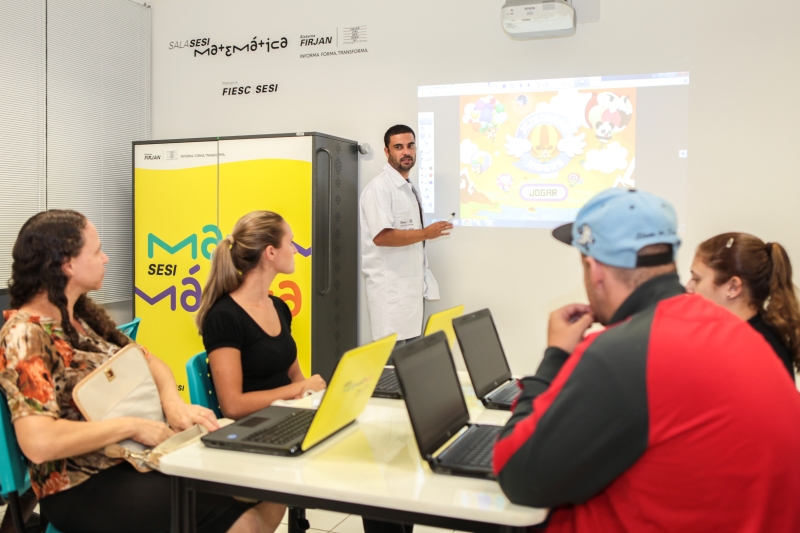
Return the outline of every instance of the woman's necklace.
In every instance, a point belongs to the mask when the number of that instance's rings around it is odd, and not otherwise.
[[[274,305],[270,299],[267,304],[263,301],[260,300],[254,303],[252,302],[245,301],[241,303],[242,306],[247,308],[258,309],[268,310],[274,307]]]

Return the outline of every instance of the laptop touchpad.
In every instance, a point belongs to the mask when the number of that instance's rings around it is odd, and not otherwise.
[[[253,417],[239,423],[239,426],[251,428],[259,425],[270,420],[270,418],[262,417]]]

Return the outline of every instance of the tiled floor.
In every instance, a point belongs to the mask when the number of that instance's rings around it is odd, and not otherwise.
[[[307,533],[364,533],[361,517],[328,511],[310,509],[306,511],[306,517],[311,526]],[[449,530],[423,526],[415,526],[414,533],[459,533]],[[288,533],[288,527],[287,523],[288,517],[287,513],[275,533]],[[0,519],[1,521],[5,513],[7,506],[0,506]]]
[[[310,524],[311,528],[307,533],[322,533],[326,532],[335,533],[364,533],[361,516],[349,515],[328,511],[310,509],[306,511],[306,517]],[[414,526],[414,533],[459,533],[449,530],[424,526]],[[284,517],[276,533],[288,533],[287,514]]]
[[[4,517],[7,507],[7,505],[3,505],[1,506],[0,507],[0,523]],[[38,504],[37,506],[34,510],[34,512],[39,512],[39,509]]]

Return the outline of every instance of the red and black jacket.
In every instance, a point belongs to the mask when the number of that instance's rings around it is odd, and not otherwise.
[[[716,531],[757,532],[800,531],[800,395],[764,338],[736,316],[698,296],[685,294],[676,274],[669,274],[645,282],[620,306],[607,330],[588,336],[571,355],[557,348],[548,348],[536,375],[522,379],[523,392],[494,450],[494,466],[500,485],[511,502],[524,505],[553,508],[547,531],[581,532],[624,531]]]

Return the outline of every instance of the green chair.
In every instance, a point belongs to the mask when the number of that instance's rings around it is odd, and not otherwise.
[[[118,326],[117,329],[135,341],[138,333],[138,330],[141,319],[142,318],[138,317],[128,323],[124,324]]]
[[[26,460],[18,444],[11,419],[5,394],[0,394],[0,436],[0,494],[8,503],[7,513],[11,513],[12,520],[17,533],[28,533],[23,516],[20,500],[20,496],[30,489],[30,483]],[[46,533],[61,533],[51,524],[47,524]]]
[[[218,399],[211,379],[207,353],[203,351],[190,358],[186,365],[190,398],[192,404],[199,405],[212,410],[219,419],[223,417]],[[289,533],[302,533],[309,529],[310,525],[305,515],[305,509],[301,508],[289,507],[288,527]]]
[[[211,409],[219,419],[223,417],[214,387],[211,379],[207,355],[205,350],[190,358],[186,365],[186,369],[191,403]]]
[[[20,496],[30,488],[30,482],[26,462],[17,442],[12,423],[5,395],[0,395],[3,405],[0,406],[0,494],[8,503],[7,513],[10,513],[15,528],[18,533],[26,533],[20,500]]]

